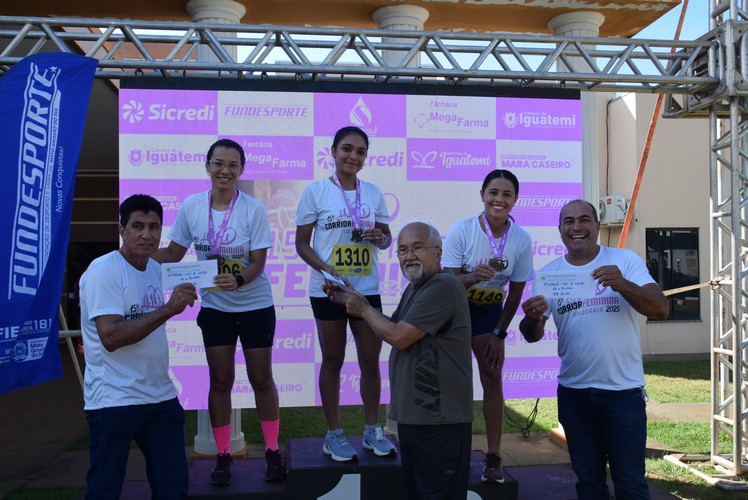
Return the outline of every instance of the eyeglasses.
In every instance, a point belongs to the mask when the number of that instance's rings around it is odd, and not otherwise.
[[[414,247],[401,247],[396,250],[397,257],[402,258],[407,256],[411,251],[415,255],[421,255],[425,254],[426,250],[433,248],[439,248],[436,246],[418,246]]]
[[[208,160],[206,163],[216,170],[220,171],[224,169],[224,167],[228,166],[230,170],[239,170],[242,165],[238,162],[232,162],[228,164],[221,160]]]

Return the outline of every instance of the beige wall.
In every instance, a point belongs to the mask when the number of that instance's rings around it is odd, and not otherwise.
[[[660,119],[657,126],[632,223],[625,246],[641,256],[646,256],[645,229],[651,228],[699,227],[699,261],[700,283],[710,280],[709,206],[709,148],[708,121],[704,119]],[[599,179],[600,196],[619,194],[631,197],[640,158],[645,145],[652,114],[657,97],[649,94],[627,94],[597,108],[601,114],[609,113],[607,133],[603,130],[599,133],[601,156]],[[645,354],[679,353],[704,353],[710,350],[710,335],[709,288],[701,288],[701,320],[681,322],[649,322],[641,320],[642,347]],[[621,232],[620,228],[601,229],[601,243],[617,247]]]

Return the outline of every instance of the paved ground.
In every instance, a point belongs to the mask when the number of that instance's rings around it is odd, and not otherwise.
[[[22,484],[32,488],[84,486],[88,464],[87,451],[65,452],[86,430],[86,421],[82,406],[82,392],[67,351],[62,349],[64,377],[32,388],[23,389],[0,395],[0,499]],[[515,433],[503,436],[502,451],[505,467],[569,464],[568,453],[553,441],[548,433],[533,433],[527,439]],[[649,418],[653,420],[668,420],[709,421],[709,404],[664,404],[650,400],[648,407]],[[145,479],[145,469],[140,451],[132,450],[127,479]],[[664,445],[650,440],[648,447],[655,456],[669,451]],[[473,439],[473,449],[485,449],[485,436],[478,436]],[[249,456],[262,456],[262,450],[250,447]],[[665,494],[654,498],[675,498]]]

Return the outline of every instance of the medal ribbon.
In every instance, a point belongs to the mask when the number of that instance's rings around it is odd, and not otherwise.
[[[513,220],[510,215],[507,219],[502,237],[497,248],[497,245],[490,228],[485,213],[481,214],[484,226],[484,230],[492,250],[493,255],[497,259],[501,259],[505,247],[510,226],[510,220]]]
[[[356,205],[359,210],[354,211],[345,193],[345,190],[340,182],[336,172],[333,172],[334,183],[339,188],[341,192],[350,214],[354,228],[357,230],[361,228],[360,213],[360,206],[361,208],[360,199],[361,195],[360,188],[360,181],[356,179],[355,189],[356,193]]]
[[[210,245],[210,253],[214,256],[219,256],[220,244],[224,234],[228,226],[228,224],[240,191],[236,190],[228,205],[224,214],[223,220],[219,228],[217,234],[214,230],[214,223],[212,213],[212,191],[208,192],[209,196],[208,217],[208,241]]]

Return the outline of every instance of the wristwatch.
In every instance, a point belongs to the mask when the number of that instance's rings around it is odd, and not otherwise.
[[[508,335],[508,334],[505,330],[497,329],[499,328],[494,328],[493,330],[493,334],[495,334],[498,338],[502,339],[506,339]]]

